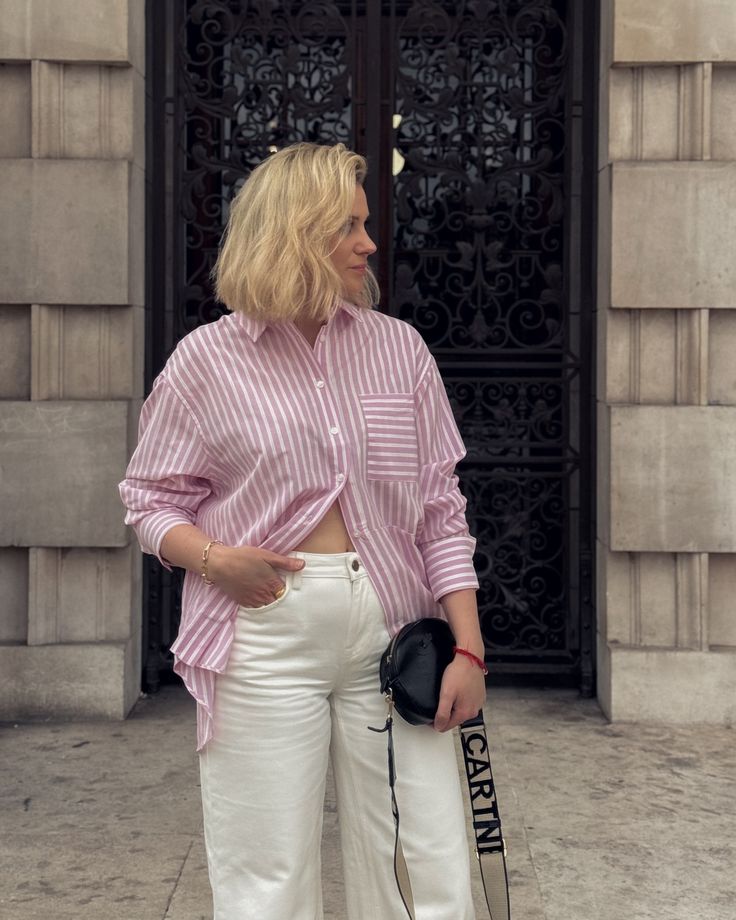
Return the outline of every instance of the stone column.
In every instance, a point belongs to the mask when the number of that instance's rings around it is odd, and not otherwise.
[[[599,356],[598,695],[605,710],[612,719],[732,722],[736,714],[736,94],[736,3],[728,0],[605,0],[602,26],[601,125],[599,175]]]
[[[140,678],[140,556],[125,530],[116,485],[123,473],[143,387],[145,99],[145,0],[0,0],[0,202],[0,613],[0,717],[124,717],[137,697]]]

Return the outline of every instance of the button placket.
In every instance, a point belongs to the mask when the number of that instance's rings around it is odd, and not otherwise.
[[[333,404],[328,390],[326,390],[326,383],[324,379],[317,377],[314,381],[315,387],[322,392],[326,400],[324,405],[327,410],[333,417],[337,415],[336,408]],[[342,472],[335,472],[335,481],[337,485],[342,485],[346,479],[346,474]],[[339,451],[338,444],[333,442],[333,454],[334,462],[342,464],[343,461],[337,459],[340,455]],[[335,438],[340,432],[339,426],[334,424],[329,426],[329,434]]]

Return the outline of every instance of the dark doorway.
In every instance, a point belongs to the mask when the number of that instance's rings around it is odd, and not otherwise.
[[[459,469],[477,549],[481,616],[489,663],[494,674],[545,675],[575,680],[586,693],[593,689],[593,377],[595,115],[597,52],[597,4],[578,0],[344,0],[161,0],[149,1],[149,65],[147,383],[151,383],[182,334],[221,315],[208,281],[231,197],[252,168],[272,151],[295,141],[344,142],[369,158],[367,190],[379,249],[380,309],[403,318],[420,330],[439,363],[469,453]],[[178,624],[179,582],[152,561],[146,567],[144,634],[145,682],[152,688],[170,667],[167,650]]]

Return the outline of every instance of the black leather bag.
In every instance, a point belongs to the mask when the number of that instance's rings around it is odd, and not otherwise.
[[[400,841],[399,830],[400,818],[395,793],[396,766],[393,739],[393,708],[411,725],[425,725],[433,722],[437,709],[444,670],[454,657],[454,637],[448,623],[444,619],[429,617],[407,624],[392,638],[381,659],[379,674],[381,691],[388,701],[388,712],[385,726],[381,729],[370,727],[372,731],[386,732],[388,739],[388,777],[395,828],[394,869],[398,890],[409,918],[414,919],[414,907],[410,880]],[[502,832],[482,711],[459,727],[472,813],[477,855],[489,913],[491,920],[511,920],[505,844]]]
[[[431,617],[407,624],[392,638],[380,661],[380,687],[384,696],[390,693],[395,708],[406,721],[414,725],[432,723],[438,706],[442,674],[454,656],[454,638],[448,623],[443,619]]]

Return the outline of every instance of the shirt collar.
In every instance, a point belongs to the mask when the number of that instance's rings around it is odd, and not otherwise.
[[[362,323],[364,319],[363,313],[365,312],[365,308],[361,308],[352,303],[345,300],[340,300],[338,303],[338,309],[341,309],[349,315]]]
[[[250,316],[237,311],[236,316],[238,321],[246,333],[254,342],[258,340],[269,324],[261,319]],[[345,313],[362,323],[364,320],[363,313],[365,308],[361,308],[345,300],[339,300],[337,304],[337,310],[341,310]]]
[[[240,326],[253,341],[257,341],[265,329],[267,324],[262,320],[248,315],[241,312],[235,312],[235,316]]]

